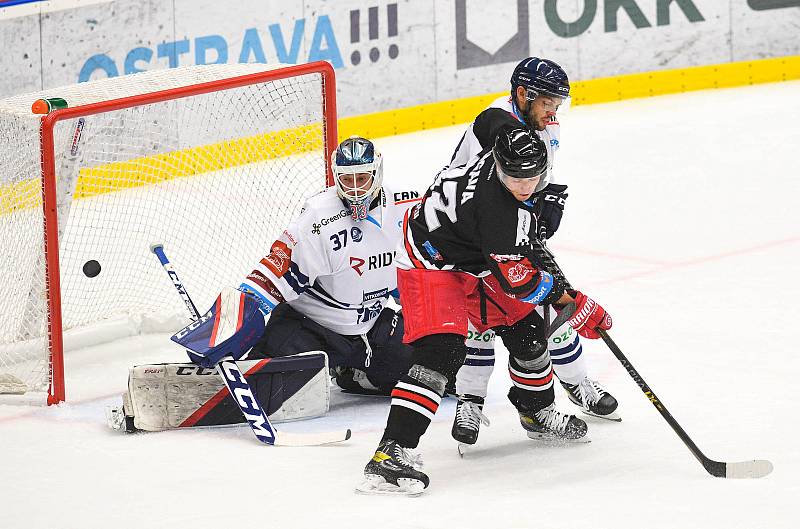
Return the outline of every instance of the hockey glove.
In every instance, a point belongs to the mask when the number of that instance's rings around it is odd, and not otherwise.
[[[262,335],[265,326],[263,314],[254,295],[231,288],[226,288],[220,293],[211,309],[198,320],[181,330],[171,337],[173,341],[186,348],[191,361],[207,368],[214,367],[224,356],[231,356],[236,360],[242,358],[256,343]]]
[[[579,291],[572,290],[567,292],[573,297],[575,301],[567,305],[560,310],[559,316],[553,326],[554,326],[558,332],[561,322],[565,322],[573,329],[582,336],[589,339],[595,339],[600,338],[597,329],[608,330],[612,327],[612,318],[599,304]],[[559,321],[559,325],[555,324]]]
[[[541,199],[543,204],[539,219],[539,232],[545,239],[549,239],[559,228],[565,205],[565,201],[568,196],[566,185],[554,184],[549,184],[544,188]]]

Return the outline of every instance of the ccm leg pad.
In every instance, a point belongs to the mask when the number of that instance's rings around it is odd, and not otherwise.
[[[128,391],[123,400],[126,423],[132,422],[137,430],[154,431],[176,428],[231,425],[245,423],[244,417],[225,386],[216,368],[204,368],[194,364],[161,364],[134,366],[129,373]],[[269,359],[238,361],[238,366],[251,386],[262,407],[273,422],[305,419],[324,415],[329,410],[330,390],[327,356],[324,352],[310,352],[289,356]]]

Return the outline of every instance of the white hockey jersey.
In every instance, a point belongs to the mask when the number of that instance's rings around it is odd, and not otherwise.
[[[546,177],[542,179],[539,189],[548,184],[552,183],[561,184],[566,183],[556,180],[553,171],[554,156],[559,147],[560,141],[560,125],[554,116],[544,130],[536,132],[546,145],[548,158],[548,169]],[[454,152],[449,164],[445,169],[464,165],[490,144],[483,145],[476,135],[473,122],[465,132]],[[512,104],[511,95],[498,98],[486,108],[496,108],[504,110],[523,124],[525,124],[516,106]]]
[[[379,197],[373,201],[366,220],[355,222],[332,187],[310,198],[297,219],[292,222],[272,246],[270,253],[259,262],[239,288],[255,293],[263,307],[270,309],[282,302],[288,302],[294,309],[334,332],[345,335],[359,335],[368,333],[396,286],[395,250],[402,239],[402,220],[406,210],[421,199],[416,191],[394,192],[384,186]]]

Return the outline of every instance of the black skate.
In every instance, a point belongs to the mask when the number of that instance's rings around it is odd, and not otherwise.
[[[481,423],[490,426],[488,418],[482,413],[482,409],[484,402],[484,398],[472,395],[461,395],[458,401],[454,420],[451,432],[453,438],[459,442],[459,452],[462,457],[465,451],[466,445],[474,445],[477,440]]]
[[[410,449],[400,446],[395,440],[386,440],[381,442],[374,455],[364,469],[365,480],[355,488],[359,492],[370,494],[394,494],[415,496],[422,493],[429,483],[429,477],[417,469],[422,466],[420,457],[411,453]]]
[[[618,403],[616,399],[609,393],[597,382],[588,378],[584,378],[578,385],[572,385],[564,382],[560,382],[568,393],[569,399],[575,404],[580,407],[585,414],[617,422],[621,421],[621,418],[617,412]]]
[[[553,403],[541,410],[532,413],[519,410],[520,420],[522,426],[526,431],[529,438],[537,440],[573,442],[589,442],[587,435],[587,426],[585,422],[577,417],[559,412]]]

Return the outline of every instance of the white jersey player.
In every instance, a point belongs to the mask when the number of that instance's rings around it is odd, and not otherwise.
[[[336,185],[309,198],[299,216],[288,226],[238,287],[244,304],[256,301],[264,320],[252,327],[243,321],[235,333],[237,348],[233,355],[240,359],[250,350],[248,358],[279,357],[320,349],[328,354],[331,368],[337,373],[336,381],[343,389],[361,392],[387,393],[410,366],[410,348],[402,343],[403,331],[402,315],[386,305],[390,296],[396,293],[395,249],[402,238],[401,225],[406,210],[420,199],[413,191],[394,191],[382,186],[383,158],[371,142],[363,138],[354,137],[341,142],[333,156],[332,167]],[[193,334],[209,333],[201,325],[183,340],[194,345],[190,359],[202,365],[213,365],[219,354],[212,346],[199,351]],[[243,329],[257,328],[246,336]]]
[[[560,144],[560,126],[556,116],[557,111],[569,102],[570,87],[567,75],[560,66],[550,60],[531,57],[518,63],[511,77],[511,93],[494,101],[482,114],[468,127],[455,150],[447,169],[466,166],[471,159],[492,145],[499,129],[504,126],[522,123],[537,134],[547,148],[547,169],[536,188],[536,192],[542,192],[543,203],[539,220],[541,240],[549,238],[558,229],[563,211],[567,186],[555,176],[553,169],[554,158]],[[613,420],[619,420],[616,410],[618,401],[599,384],[588,377],[587,368],[578,334],[567,344],[548,343],[555,373],[568,393],[571,401],[580,406],[585,413]],[[462,443],[473,444],[477,439],[481,420],[485,420],[481,412],[489,378],[495,365],[489,349],[479,358],[468,357],[457,375],[456,390],[460,397],[452,432],[454,438]]]

